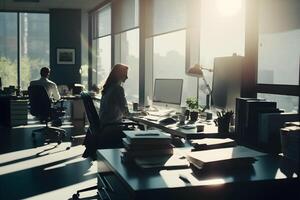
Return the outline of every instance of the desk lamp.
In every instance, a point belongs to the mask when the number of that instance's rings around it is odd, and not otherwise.
[[[212,72],[212,69],[205,68],[203,67],[199,64],[195,64],[188,69],[187,74],[191,76],[197,77],[197,101],[199,104],[199,77],[200,79],[201,77],[204,82],[205,86],[208,91],[208,94],[206,96],[206,105],[204,109],[203,108],[203,112],[205,109],[209,109],[210,106],[209,99],[212,92],[212,91],[209,85],[206,80],[204,75],[203,70],[208,70],[206,71]]]

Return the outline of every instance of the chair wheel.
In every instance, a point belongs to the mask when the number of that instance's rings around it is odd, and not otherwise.
[[[79,198],[79,194],[73,194],[72,197],[73,200],[78,200]]]

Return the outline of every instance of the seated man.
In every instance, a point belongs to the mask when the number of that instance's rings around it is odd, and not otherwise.
[[[50,98],[54,101],[58,101],[61,97],[58,91],[57,85],[53,82],[48,79],[50,75],[50,68],[46,67],[42,67],[40,71],[41,78],[37,80],[32,81],[31,80],[30,85],[43,85],[46,90],[48,94],[49,98]]]
[[[31,81],[30,83],[31,87],[33,85],[40,85],[44,87],[49,97],[52,101],[53,102],[59,101],[61,97],[60,95],[56,84],[48,79],[50,75],[50,68],[46,67],[42,67],[40,71],[41,78],[37,80]],[[59,118],[58,120],[52,122],[52,125],[55,126],[61,126],[62,122]]]

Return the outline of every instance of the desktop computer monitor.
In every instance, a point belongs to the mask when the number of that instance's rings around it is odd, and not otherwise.
[[[153,96],[153,103],[157,103],[161,105],[166,105],[171,104],[180,106],[181,102],[182,94],[183,83],[183,79],[155,79],[154,91]]]
[[[240,97],[241,83],[241,72],[243,57],[239,56],[232,56],[228,57],[221,57],[215,58],[214,62],[213,77],[212,90],[211,99],[211,103],[214,108],[221,109],[235,110],[235,102],[237,97]]]

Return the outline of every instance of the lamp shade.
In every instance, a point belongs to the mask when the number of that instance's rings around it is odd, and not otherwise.
[[[202,68],[199,64],[194,64],[196,65],[192,65],[188,70],[187,73],[188,75],[200,78],[203,77],[203,73]]]

